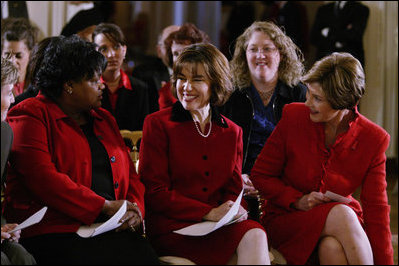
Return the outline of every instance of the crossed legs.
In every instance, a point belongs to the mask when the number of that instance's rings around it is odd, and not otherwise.
[[[373,264],[373,255],[369,240],[356,215],[350,207],[342,204],[338,204],[332,208],[327,217],[325,226],[322,232],[318,250],[319,259],[321,265],[334,264],[339,265],[352,264]]]

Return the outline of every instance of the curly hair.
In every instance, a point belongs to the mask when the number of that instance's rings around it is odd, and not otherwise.
[[[250,86],[251,80],[246,54],[248,43],[251,37],[254,32],[262,32],[268,35],[277,48],[280,54],[280,62],[278,70],[278,78],[289,86],[294,86],[299,82],[304,70],[304,66],[303,64],[304,60],[303,55],[299,48],[294,43],[278,26],[271,22],[265,21],[257,21],[245,30],[243,34],[238,37],[235,46],[233,58],[230,63],[234,85],[241,89]]]
[[[8,18],[1,21],[1,32],[2,36],[1,45],[3,51],[3,43],[6,41],[24,41],[29,51],[31,51],[37,41],[39,32],[38,28],[32,25],[31,24],[28,19],[24,18]]]
[[[197,64],[201,64],[204,68],[207,77],[210,81],[211,87],[211,91],[210,104],[216,106],[221,106],[227,101],[233,90],[229,68],[229,64],[227,58],[214,46],[211,44],[200,43],[202,44],[194,44],[184,49],[182,53],[178,57],[174,64],[173,73],[171,77],[172,87],[172,92],[177,99],[177,93],[176,84],[178,79],[178,75],[182,73],[182,70],[187,64],[194,65],[194,71],[196,71]]]
[[[335,52],[330,55],[323,58],[316,62],[306,75],[302,78],[302,82],[307,83],[312,83],[316,82],[320,84],[322,89],[326,96],[327,101],[329,102],[332,108],[336,110],[349,109],[353,109],[359,102],[365,91],[365,75],[360,61],[348,53],[339,53]]]
[[[72,35],[69,37],[59,36],[59,38],[52,39],[45,49],[44,56],[42,60],[41,66],[37,72],[35,79],[37,86],[45,96],[54,100],[58,99],[61,96],[64,84],[70,81],[79,82],[90,79],[97,73],[102,73],[106,67],[106,60],[104,56],[95,50],[95,44],[85,41],[76,35]]]
[[[183,44],[187,45],[199,43],[209,43],[210,39],[208,35],[204,32],[197,28],[194,24],[190,23],[184,23],[177,31],[173,32],[164,40],[165,50],[167,53],[167,62],[169,67],[173,68],[173,55],[171,49],[173,42],[179,44]]]
[[[18,70],[11,60],[5,57],[1,57],[1,87],[3,88],[4,85],[13,84],[17,82],[18,80]]]

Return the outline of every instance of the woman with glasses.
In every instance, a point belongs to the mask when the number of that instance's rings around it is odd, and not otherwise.
[[[277,26],[270,22],[254,22],[236,41],[234,54],[231,64],[231,68],[234,84],[237,88],[223,109],[224,114],[243,128],[243,142],[244,146],[243,155],[243,167],[242,171],[247,197],[255,196],[256,192],[248,176],[257,157],[270,134],[281,117],[282,109],[285,104],[293,102],[305,102],[306,86],[299,82],[304,69],[302,53],[290,38]]]

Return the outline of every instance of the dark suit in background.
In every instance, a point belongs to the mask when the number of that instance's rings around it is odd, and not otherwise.
[[[316,16],[311,32],[311,43],[317,47],[316,60],[317,60],[333,52],[348,52],[358,59],[364,68],[364,61],[363,36],[369,15],[369,8],[359,2],[351,1],[346,2],[342,9],[338,8],[339,3],[340,1],[321,6],[318,10]],[[326,28],[328,28],[328,32],[325,37],[321,32]]]

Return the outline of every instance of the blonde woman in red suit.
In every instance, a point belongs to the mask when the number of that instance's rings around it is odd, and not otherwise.
[[[231,93],[231,85],[228,61],[218,49],[209,44],[195,44],[182,51],[174,65],[172,79],[175,97],[179,100],[173,106],[149,115],[145,120],[140,155],[140,164],[139,173],[146,188],[147,232],[158,254],[179,256],[187,258],[198,264],[270,264],[266,234],[260,224],[247,218],[246,210],[241,205],[237,216],[243,215],[239,222],[221,228],[204,236],[183,236],[172,231],[203,221],[219,221],[227,212],[243,188],[241,176],[242,158],[242,130],[234,123],[218,113],[215,106],[223,104]]]
[[[284,109],[282,118],[266,143],[252,170],[253,184],[268,201],[263,224],[267,231],[272,246],[280,251],[290,264],[304,264],[319,259],[320,264],[393,264],[393,256],[389,218],[390,207],[387,199],[385,174],[386,152],[390,137],[386,131],[359,113],[356,106],[364,93],[364,73],[360,62],[348,53],[335,53],[317,62],[302,80],[308,87],[306,102],[289,104]],[[327,191],[331,191],[349,199],[349,203],[339,203],[323,194]],[[360,203],[351,194],[361,185]]]

